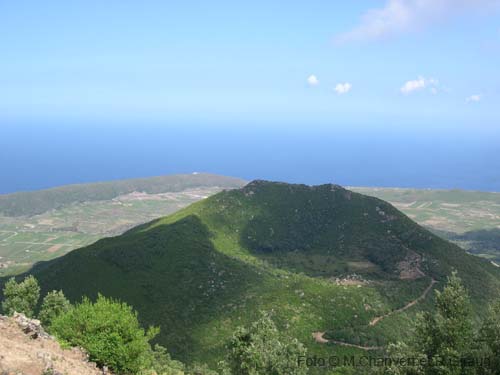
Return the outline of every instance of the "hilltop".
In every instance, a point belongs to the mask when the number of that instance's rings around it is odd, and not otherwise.
[[[162,330],[158,340],[177,358],[188,362],[197,361],[215,364],[224,353],[224,344],[237,326],[254,321],[261,310],[273,310],[279,326],[307,345],[311,354],[351,353],[360,350],[377,350],[406,331],[418,310],[429,307],[433,289],[441,287],[443,279],[455,268],[468,288],[478,315],[484,310],[484,305],[500,292],[500,270],[485,260],[468,254],[459,247],[440,238],[418,225],[387,202],[347,190],[337,185],[306,186],[264,181],[254,181],[242,188],[221,192],[170,215],[132,229],[119,236],[105,239],[49,262],[40,263],[30,271],[41,283],[42,293],[59,288],[74,302],[86,294],[94,299],[98,292],[119,298],[134,306],[145,324],[159,325]]]

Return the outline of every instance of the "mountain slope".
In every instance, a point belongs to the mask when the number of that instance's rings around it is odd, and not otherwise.
[[[487,261],[467,254],[460,248],[443,240],[422,228],[384,201],[352,192],[335,185],[310,186],[254,181],[243,188],[219,193],[171,215],[137,227],[117,237],[104,239],[53,261],[39,264],[30,271],[38,278],[44,291],[61,288],[74,301],[85,295],[95,297],[98,292],[120,298],[136,307],[144,323],[160,325],[162,329],[159,339],[176,357],[188,362],[197,361],[216,363],[223,355],[225,342],[237,326],[253,321],[262,309],[275,311],[275,318],[282,329],[306,344],[312,354],[346,353],[358,350],[355,346],[376,348],[399,336],[410,323],[418,309],[427,307],[432,296],[430,290],[439,286],[452,269],[457,269],[471,293],[479,314],[486,302],[500,293],[500,271]],[[335,341],[352,345],[336,345]]]
[[[401,188],[370,188],[352,187],[351,190],[367,195],[373,196],[388,201],[411,218],[421,225],[429,229],[441,237],[451,241],[473,254],[482,256],[500,265],[500,192],[489,192],[454,190],[417,189]]]

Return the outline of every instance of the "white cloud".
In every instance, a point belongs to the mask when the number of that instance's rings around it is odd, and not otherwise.
[[[425,89],[425,88],[429,88],[432,94],[437,94],[438,92],[437,88],[439,81],[433,78],[427,79],[423,77],[420,77],[415,80],[411,80],[406,82],[400,89],[401,92],[406,95],[412,92]]]
[[[311,86],[316,86],[320,83],[319,82],[318,78],[314,75],[310,75],[307,79],[307,83]]]
[[[339,83],[335,86],[335,90],[339,95],[348,93],[351,89],[352,88],[352,84],[347,82],[345,83]]]
[[[466,98],[466,102],[479,102],[481,99],[481,95],[477,94],[473,95],[472,95]]]
[[[387,0],[384,7],[368,10],[362,15],[360,24],[348,32],[341,34],[337,37],[337,42],[344,42],[356,40],[368,40],[379,39],[391,35],[419,30],[435,22],[464,11],[468,12],[477,10],[481,11],[499,8],[500,0]]]

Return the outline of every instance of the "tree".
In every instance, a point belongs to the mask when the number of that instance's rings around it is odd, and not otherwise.
[[[2,303],[2,307],[5,314],[11,315],[15,312],[22,313],[29,317],[33,317],[35,308],[38,302],[40,294],[40,288],[36,279],[30,275],[21,282],[17,283],[14,278],[8,280],[3,290],[4,300]]]
[[[81,346],[88,352],[90,359],[100,366],[107,366],[118,373],[136,373],[141,370],[151,368],[152,362],[151,346],[148,342],[159,333],[159,329],[151,326],[147,332],[139,325],[137,313],[128,305],[119,301],[99,295],[95,303],[84,297],[80,303],[55,318],[51,325],[51,333],[64,342],[73,346]]]
[[[66,312],[70,309],[71,305],[67,299],[62,291],[57,291],[53,290],[55,291],[50,292],[44,297],[39,315],[39,318],[42,324],[45,328],[49,328],[53,320],[58,316]]]
[[[489,360],[489,364],[487,365],[489,372],[485,373],[494,374],[500,374],[500,300],[491,305],[488,314],[483,322],[479,335],[479,342],[484,344],[483,353]]]
[[[471,358],[474,346],[474,338],[469,297],[457,274],[453,272],[442,292],[436,291],[435,309],[434,313],[427,312],[420,315],[417,321],[414,340],[408,345],[401,343],[390,346],[389,353],[392,358],[416,358],[420,360],[413,366],[406,365],[403,369],[396,366],[391,367],[387,373],[394,374],[422,374],[429,375],[439,374],[454,375],[475,373],[475,369],[464,361],[465,358]]]
[[[248,375],[301,375],[307,373],[307,367],[298,365],[298,359],[305,356],[306,350],[302,344],[297,340],[286,337],[279,332],[269,313],[263,313],[261,318],[252,324],[249,328],[241,327],[237,329],[228,346],[229,352],[227,359],[227,367],[231,374]]]

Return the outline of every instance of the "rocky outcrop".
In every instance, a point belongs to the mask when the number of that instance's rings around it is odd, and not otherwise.
[[[46,333],[38,320],[28,318],[22,314],[15,313],[13,317],[0,316],[0,375],[39,375],[43,374],[60,375],[102,375],[103,371],[93,363],[88,361],[88,357],[83,350],[77,348],[67,349],[62,349],[55,339]]]

